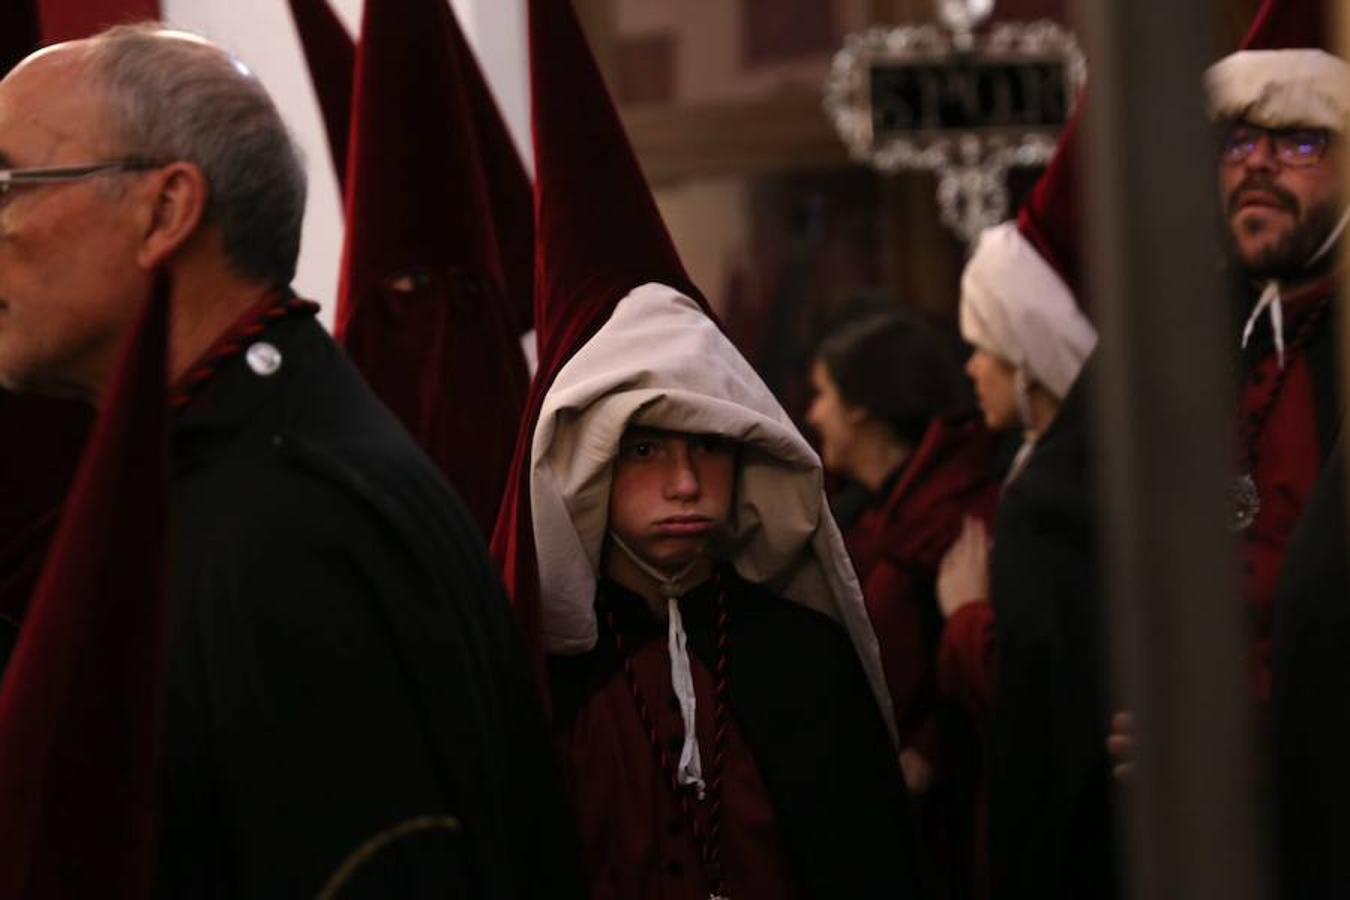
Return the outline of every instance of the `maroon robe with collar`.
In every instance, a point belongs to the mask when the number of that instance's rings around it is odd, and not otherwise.
[[[737,900],[835,900],[839,898],[918,898],[909,808],[893,750],[851,643],[836,622],[726,572],[680,598],[697,700],[696,727],[706,780],[715,769],[714,720],[718,634],[717,591],[725,590],[728,732],[724,767],[721,851],[726,895]],[[558,740],[572,786],[594,900],[706,900],[711,890],[695,839],[640,715],[613,635],[617,630],[661,742],[672,764],[678,759],[685,729],[674,704],[666,632],[642,599],[605,579],[598,588],[599,641],[594,649],[577,656],[550,656],[549,671]],[[707,827],[707,804],[694,801],[695,815]]]
[[[999,488],[993,476],[994,439],[978,420],[955,423],[935,419],[885,497],[869,506],[845,533],[845,540],[859,578],[869,614],[878,637],[882,661],[904,747],[916,747],[932,764],[938,761],[937,737],[933,717],[938,620],[934,593],[937,570],[943,556],[959,534],[966,515],[990,520]]]
[[[1253,416],[1259,417],[1279,387],[1256,441],[1255,464],[1251,471],[1260,499],[1260,509],[1252,525],[1241,533],[1242,590],[1252,630],[1251,667],[1253,697],[1264,707],[1271,700],[1271,647],[1275,592],[1288,546],[1319,477],[1336,423],[1335,405],[1326,403],[1335,375],[1331,354],[1334,328],[1331,316],[1323,312],[1303,346],[1293,346],[1303,325],[1337,289],[1336,279],[1327,279],[1284,297],[1284,306],[1287,373],[1280,387],[1278,358],[1270,339],[1268,321],[1263,314],[1254,339],[1244,357],[1244,374],[1239,395],[1239,427],[1245,432]],[[1240,447],[1240,465],[1247,466],[1246,446]]]

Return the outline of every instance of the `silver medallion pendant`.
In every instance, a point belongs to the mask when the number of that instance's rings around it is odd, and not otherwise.
[[[1261,498],[1253,477],[1250,473],[1245,473],[1234,479],[1229,488],[1229,527],[1232,532],[1239,533],[1249,528],[1255,521],[1261,510]]]

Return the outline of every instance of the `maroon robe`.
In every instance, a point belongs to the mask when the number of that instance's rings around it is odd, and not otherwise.
[[[573,786],[586,866],[592,874],[593,900],[705,900],[709,891],[699,845],[656,758],[624,671],[615,670],[576,715],[562,736],[562,750]],[[726,741],[723,775],[723,863],[729,895],[738,898],[796,898],[769,793],[749,745],[732,718]],[[635,676],[671,760],[678,759],[685,732],[678,704],[673,698],[669,656],[663,638],[648,639],[631,655]],[[696,697],[697,733],[705,769],[714,756],[715,676],[698,658],[690,657]],[[691,804],[705,833],[709,831],[708,803]]]
[[[938,619],[934,593],[937,570],[942,558],[960,532],[965,516],[990,519],[997,495],[997,484],[992,476],[994,440],[980,422],[974,420],[957,424],[935,419],[882,502],[872,504],[846,532],[845,538],[880,645],[882,662],[900,730],[902,747],[914,746],[934,765],[939,759],[934,711]]]
[[[719,628],[726,627],[728,733],[723,766],[720,851],[727,895],[738,900],[833,900],[837,897],[915,898],[909,812],[891,747],[852,645],[835,622],[725,572],[680,598],[697,698],[697,731],[705,778],[712,792],[715,765],[715,671]],[[578,656],[551,656],[549,672],[560,744],[570,779],[595,900],[643,899],[704,900],[711,890],[697,842],[640,713],[621,660],[627,657],[669,765],[677,762],[685,733],[672,688],[666,630],[637,595],[602,580],[596,601],[601,636],[595,649]],[[689,803],[707,834],[709,800]],[[725,591],[726,626],[718,626],[718,590]]]
[[[986,731],[994,696],[996,665],[996,649],[993,606],[985,599],[979,599],[959,609],[947,622],[944,628],[938,652],[938,684],[940,693],[959,702],[982,731]]]
[[[1241,533],[1242,589],[1250,620],[1252,640],[1251,672],[1253,697],[1265,708],[1271,698],[1271,652],[1275,593],[1289,544],[1321,472],[1326,450],[1319,415],[1319,380],[1326,378],[1312,344],[1324,340],[1334,330],[1331,317],[1323,312],[1313,327],[1325,334],[1312,336],[1305,348],[1290,347],[1304,322],[1338,289],[1335,280],[1326,280],[1284,297],[1287,374],[1256,440],[1256,460],[1252,472],[1261,504],[1253,524]],[[1267,340],[1253,345],[1239,397],[1240,426],[1245,433],[1253,416],[1260,416],[1279,383],[1278,356]],[[1266,330],[1263,316],[1257,333]]]

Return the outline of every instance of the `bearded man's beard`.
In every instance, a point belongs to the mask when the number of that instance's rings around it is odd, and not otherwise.
[[[1329,251],[1314,261],[1313,256],[1324,246],[1338,222],[1341,212],[1338,203],[1328,201],[1303,211],[1298,199],[1288,192],[1263,179],[1248,179],[1229,195],[1227,206],[1227,235],[1230,256],[1241,270],[1254,280],[1302,281],[1325,274],[1332,268],[1337,253]],[[1243,258],[1234,235],[1241,226],[1236,223],[1241,195],[1251,189],[1258,189],[1275,197],[1295,218],[1294,224],[1275,241],[1266,245],[1254,258]]]

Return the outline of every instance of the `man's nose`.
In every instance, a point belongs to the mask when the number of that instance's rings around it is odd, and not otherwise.
[[[1243,162],[1244,168],[1256,171],[1274,171],[1279,165],[1279,160],[1275,150],[1273,138],[1267,134],[1262,134],[1256,141],[1250,153]]]

